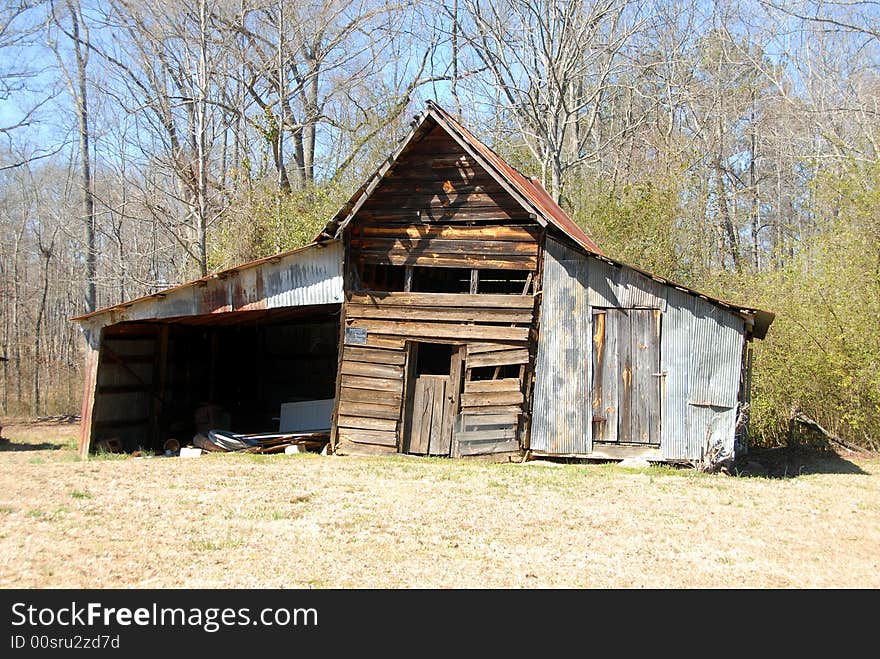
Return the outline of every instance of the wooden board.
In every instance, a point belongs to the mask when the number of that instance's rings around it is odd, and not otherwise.
[[[398,379],[402,379],[403,375],[403,371],[402,366],[387,364],[378,364],[355,361],[350,361],[344,360],[340,371],[342,375],[362,376],[378,378]]]
[[[521,390],[521,381],[517,378],[504,378],[502,379],[492,380],[466,381],[464,385],[464,392],[470,394],[501,391],[516,392]]]
[[[505,350],[483,353],[467,357],[467,368],[475,368],[489,366],[524,364],[529,362],[529,353],[527,349],[517,349],[513,350]]]
[[[486,308],[428,307],[414,306],[364,305],[349,303],[347,307],[347,318],[368,318],[394,320],[416,320],[473,322],[517,324],[530,324],[532,320],[532,310],[525,310]]]
[[[381,251],[363,251],[358,254],[361,262],[384,265],[465,268],[497,269],[512,270],[535,270],[537,266],[537,257],[527,255],[521,256],[507,255],[503,256],[485,255],[476,254],[472,255],[428,254],[396,253],[389,253]]]
[[[374,363],[379,364],[388,364],[402,366],[405,360],[405,353],[401,350],[394,350],[376,349],[368,347],[354,346],[346,346],[344,349],[344,360]]]
[[[538,244],[534,242],[507,241],[486,239],[482,240],[456,240],[436,238],[408,238],[365,238],[352,240],[352,248],[360,252],[375,252],[417,254],[485,255],[518,256],[528,256],[537,257]]]
[[[523,396],[521,391],[491,391],[493,392],[467,393],[462,394],[462,407],[477,407],[488,406],[511,405],[521,404],[523,401]]]
[[[385,418],[370,418],[363,416],[344,416],[340,413],[337,422],[340,427],[368,430],[374,430],[391,432],[395,432],[397,428],[397,421],[396,417],[391,419]]]
[[[345,347],[370,347],[394,350],[403,350],[405,346],[405,340],[402,338],[397,338],[392,336],[378,335],[367,333],[366,342],[355,344],[348,341],[345,342]]]
[[[490,339],[524,341],[528,339],[529,327],[509,327],[474,325],[462,325],[446,323],[411,322],[390,321],[366,319],[353,319],[349,326],[362,327],[373,333],[416,338],[421,337],[430,337],[436,339],[483,340]]]
[[[360,416],[368,418],[381,419],[390,419],[397,420],[400,415],[400,405],[386,405],[373,403],[359,402],[353,402],[342,400],[339,405],[339,414],[347,416]]]
[[[393,292],[373,292],[369,293],[351,293],[347,300],[353,304],[374,305],[433,307],[472,307],[480,309],[487,308],[518,309],[532,310],[534,303],[534,297],[529,295],[483,294],[431,293]]]
[[[393,432],[373,430],[354,429],[345,427],[338,427],[338,434],[339,441],[345,440],[351,442],[361,444],[372,444],[393,447],[396,452],[397,444],[397,433]]]
[[[523,410],[521,405],[497,405],[473,407],[464,407],[462,404],[461,413],[463,414],[472,415],[476,414],[499,415],[517,415],[521,414]]]
[[[516,241],[524,242],[537,241],[540,233],[539,228],[513,225],[485,226],[468,226],[417,224],[403,227],[391,225],[364,224],[359,233],[366,238],[400,238],[404,237],[419,240],[427,239],[470,240]]]
[[[403,385],[400,379],[396,380],[379,378],[349,375],[342,375],[340,379],[342,387],[370,390],[375,391],[391,392],[402,396]]]
[[[387,406],[399,407],[402,398],[400,394],[396,394],[388,391],[380,391],[373,389],[362,389],[358,388],[340,387],[339,400],[345,402],[377,404]]]
[[[340,431],[341,438],[337,444],[334,452],[339,455],[358,456],[383,456],[397,453],[396,446],[369,444],[351,441],[347,436],[343,438],[343,433]]]
[[[527,348],[529,344],[522,342],[513,342],[505,343],[501,342],[475,343],[472,342],[467,345],[467,354],[471,355],[502,350],[522,348]]]

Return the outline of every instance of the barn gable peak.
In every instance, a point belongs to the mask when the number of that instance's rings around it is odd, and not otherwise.
[[[552,225],[572,240],[590,253],[601,255],[601,251],[596,244],[562,209],[546,191],[537,179],[527,177],[506,162],[435,102],[428,100],[426,109],[414,118],[409,132],[401,141],[395,150],[326,225],[315,240],[320,241],[338,237],[344,229],[377,190],[391,170],[426,136],[439,128],[474,162],[494,180],[523,210],[543,226]]]

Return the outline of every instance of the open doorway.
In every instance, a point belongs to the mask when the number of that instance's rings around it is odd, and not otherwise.
[[[459,403],[464,347],[447,344],[416,342],[408,342],[407,402],[402,451],[408,454],[446,456],[450,454],[453,425]]]

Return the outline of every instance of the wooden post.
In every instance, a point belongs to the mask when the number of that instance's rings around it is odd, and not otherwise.
[[[93,415],[97,386],[101,339],[103,331],[103,326],[83,328],[85,340],[85,360],[83,401],[82,405],[78,449],[80,459],[84,460],[88,458],[91,441]]]
[[[156,361],[156,373],[152,383],[153,393],[152,399],[153,411],[151,422],[154,448],[161,446],[162,440],[160,433],[161,428],[159,420],[162,413],[166,396],[165,387],[167,376],[167,360],[169,329],[169,324],[162,324],[159,331]]]

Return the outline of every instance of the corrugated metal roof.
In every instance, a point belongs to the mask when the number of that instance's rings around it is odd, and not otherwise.
[[[174,317],[243,310],[269,309],[288,306],[334,303],[342,302],[342,251],[340,243],[313,243],[299,248],[262,258],[157,292],[73,318],[76,323],[127,310],[132,319],[146,319],[150,317]],[[147,310],[157,305],[161,303],[161,309]]]

